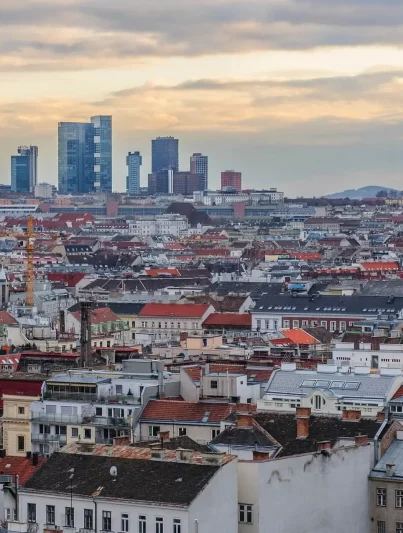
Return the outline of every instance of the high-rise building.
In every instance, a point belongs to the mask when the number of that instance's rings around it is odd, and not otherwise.
[[[170,169],[177,173],[179,166],[179,141],[173,137],[158,137],[152,140],[152,173],[166,169]]]
[[[232,189],[238,192],[242,192],[242,176],[241,172],[237,172],[233,170],[227,170],[221,173],[221,190]]]
[[[142,164],[142,157],[139,152],[129,152],[126,158],[126,164],[128,168],[128,174],[126,180],[126,186],[127,194],[132,195],[140,195],[140,168]]]
[[[170,184],[172,171],[168,170],[160,170],[162,171],[154,172],[148,175],[148,195],[164,194],[168,194],[173,191],[171,191],[171,186]]]
[[[190,158],[190,172],[193,174],[202,174],[204,177],[204,190],[208,190],[208,157],[200,153],[194,153]]]
[[[173,194],[181,194],[187,196],[192,195],[196,191],[203,191],[205,184],[205,178],[203,174],[195,174],[191,172],[182,172],[184,171],[174,173],[173,178]]]
[[[58,124],[58,189],[61,194],[82,193],[93,192],[95,188],[94,156],[94,124],[90,123],[62,122]]]
[[[37,146],[19,146],[17,151],[18,155],[11,157],[11,184],[13,192],[33,192],[36,184],[37,184],[37,170],[38,148]]]
[[[94,127],[94,163],[95,185],[95,190],[103,192],[112,192],[112,116],[91,116],[91,122]]]

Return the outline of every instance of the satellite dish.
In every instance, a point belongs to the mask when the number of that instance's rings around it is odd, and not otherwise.
[[[117,468],[114,466],[113,465],[110,469],[110,475],[114,477],[118,476],[117,475]]]

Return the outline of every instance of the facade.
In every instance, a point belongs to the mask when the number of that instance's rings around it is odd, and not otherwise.
[[[336,234],[340,232],[341,219],[335,218],[328,218],[324,217],[322,218],[318,217],[318,218],[313,217],[306,220],[304,224],[304,229],[307,231],[322,231],[328,233]]]
[[[152,140],[152,173],[154,173],[163,170],[170,169],[176,172],[179,170],[179,140],[172,137],[158,137]]]
[[[18,155],[11,158],[11,190],[14,192],[33,192],[37,182],[37,170],[38,148],[37,146],[18,146]]]
[[[95,184],[94,163],[94,124],[90,123],[74,123],[60,122],[58,128],[58,185],[59,193],[64,194],[85,193],[94,191]]]
[[[3,447],[8,455],[15,456],[25,457],[27,452],[31,451],[31,433],[30,410],[31,404],[39,399],[40,397],[3,394],[3,415],[1,420],[3,437]]]
[[[126,158],[126,164],[128,168],[128,172],[126,186],[126,191],[128,195],[136,196],[140,194],[140,168],[142,164],[142,157],[139,152],[129,152]]]
[[[206,156],[201,153],[194,153],[190,158],[190,173],[195,174],[200,174],[204,176],[204,186],[202,190],[208,190],[208,156]]]
[[[94,116],[90,118],[94,131],[93,147],[94,167],[94,182],[96,190],[102,192],[112,192],[112,116]]]
[[[148,194],[150,195],[167,194],[171,192],[170,182],[172,178],[171,177],[172,171],[168,170],[159,170],[161,171],[156,171],[148,175]]]
[[[171,235],[178,237],[188,230],[190,226],[186,216],[171,214],[166,214],[164,215],[157,215],[153,217],[137,217],[134,221],[129,223],[129,230],[131,234],[142,236]]]
[[[53,197],[53,194],[54,186],[50,184],[46,183],[41,183],[34,186],[34,194],[35,198],[40,198],[49,199]]]
[[[221,190],[229,189],[233,189],[238,192],[242,192],[242,176],[241,172],[237,172],[233,170],[226,170],[221,173]]]
[[[253,205],[262,204],[278,204],[284,201],[284,193],[279,191],[275,187],[268,190],[258,191],[244,191],[240,193],[215,191],[209,191],[195,192],[193,196],[193,201],[199,203],[209,206],[230,205],[241,202],[246,202]]]
[[[206,177],[202,174],[198,174],[190,172],[175,172],[173,176],[173,188],[172,192],[175,194],[181,194],[185,196],[191,196],[196,191],[204,190]]]

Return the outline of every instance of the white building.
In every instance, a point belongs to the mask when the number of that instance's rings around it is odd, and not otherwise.
[[[338,366],[346,366],[350,368],[359,367],[366,367],[374,369],[395,369],[399,375],[403,369],[403,345],[399,344],[380,344],[378,349],[373,349],[371,343],[361,342],[356,349],[354,343],[343,342],[341,343],[336,343],[333,352],[333,359]]]
[[[135,222],[130,222],[129,227],[130,233],[133,234],[142,236],[159,235],[172,235],[178,237],[184,232],[186,232],[190,226],[186,217],[181,215],[171,214],[164,214],[162,215],[138,217],[137,216]]]
[[[237,531],[237,460],[229,455],[224,463],[222,456],[213,453],[199,464],[188,461],[187,455],[178,451],[177,460],[161,460],[158,453],[155,459],[148,460],[115,456],[89,455],[87,449],[78,454],[62,453],[53,455],[19,492],[20,521],[33,524],[41,531],[57,527],[69,532],[76,531],[183,533],[208,532],[233,533]],[[14,531],[12,523],[9,531]],[[190,460],[194,455],[190,452]]]
[[[34,193],[35,198],[40,198],[49,199],[53,197],[53,187],[51,184],[45,183],[41,183],[36,185],[35,184]]]
[[[237,202],[250,202],[253,204],[257,204],[261,202],[271,203],[275,204],[283,202],[284,198],[284,193],[279,191],[275,188],[261,191],[253,191],[237,193],[227,193],[219,191],[198,191],[193,193],[193,201],[196,203],[202,203],[205,205],[230,205]]]

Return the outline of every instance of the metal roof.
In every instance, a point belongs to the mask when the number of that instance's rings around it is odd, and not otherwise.
[[[370,477],[383,478],[387,478],[391,480],[394,478],[400,478],[399,481],[402,482],[403,472],[403,440],[394,440],[389,447],[375,467],[370,473]],[[387,475],[386,472],[386,465],[394,465],[394,472],[393,476]]]

